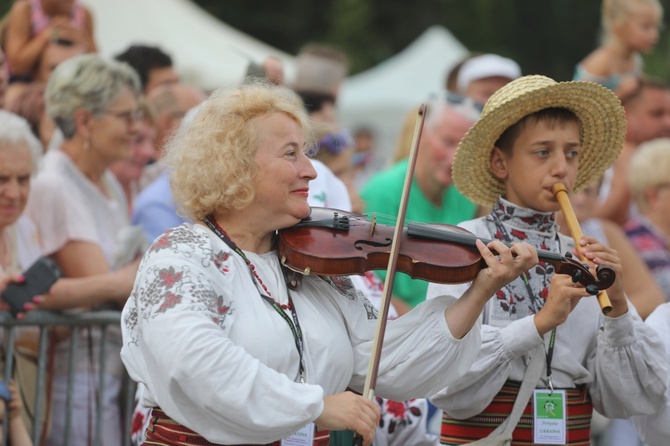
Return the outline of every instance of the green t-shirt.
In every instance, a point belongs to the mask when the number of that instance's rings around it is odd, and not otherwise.
[[[437,223],[456,225],[461,222],[474,218],[476,213],[476,205],[465,198],[452,184],[446,189],[441,207],[436,206],[424,196],[416,181],[412,182],[406,216],[406,222]],[[361,197],[365,203],[365,213],[375,212],[379,214],[397,217],[403,186],[408,165],[408,160],[403,160],[384,171],[378,173],[371,178],[361,190]],[[415,280],[403,273],[398,273],[394,280],[394,294],[413,308],[425,299],[428,283],[421,280]],[[385,271],[376,271],[381,277],[385,279]]]

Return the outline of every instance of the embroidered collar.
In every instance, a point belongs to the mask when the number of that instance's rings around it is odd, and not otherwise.
[[[520,230],[525,231],[541,232],[555,234],[556,230],[555,213],[551,212],[540,212],[518,206],[500,197],[493,207],[492,213],[494,214],[505,224]]]

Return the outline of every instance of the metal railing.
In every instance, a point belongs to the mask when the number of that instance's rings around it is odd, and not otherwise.
[[[76,331],[83,327],[98,327],[101,331],[97,371],[99,384],[97,387],[93,446],[101,445],[102,414],[105,376],[105,366],[107,357],[105,349],[109,326],[119,326],[121,313],[117,311],[99,311],[67,314],[41,311],[28,312],[22,320],[17,319],[7,312],[0,312],[0,326],[2,330],[2,343],[4,359],[4,377],[8,381],[14,369],[14,358],[17,327],[31,326],[39,328],[39,339],[37,357],[37,374],[35,386],[35,396],[31,437],[34,445],[39,445],[43,428],[42,412],[46,402],[48,351],[50,328],[59,326],[68,327]],[[64,438],[61,444],[69,445],[73,423],[82,421],[72,419],[73,399],[73,386],[76,367],[78,335],[71,335],[69,339],[69,363],[67,379],[67,388]],[[123,446],[130,445],[130,435],[135,387],[124,371],[124,379],[129,384],[123,387],[121,398],[122,432]],[[1,444],[4,446],[8,444],[8,426],[5,422]],[[6,411],[4,420],[8,420],[8,411]]]

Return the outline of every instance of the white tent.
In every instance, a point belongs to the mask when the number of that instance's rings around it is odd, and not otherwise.
[[[159,46],[162,50],[171,55],[176,68],[186,82],[210,90],[239,84],[243,78],[250,60],[259,62],[268,55],[275,55],[284,61],[287,79],[293,75],[293,57],[255,39],[218,20],[189,0],[80,0],[92,10],[95,27],[95,37],[101,54],[111,57],[121,52],[133,43]]]
[[[377,157],[375,161],[376,167],[385,165],[397,138],[406,113],[415,106],[427,100],[431,93],[436,93],[444,89],[445,78],[449,70],[468,53],[466,49],[448,30],[441,26],[434,26],[428,29],[404,50],[391,58],[364,72],[350,77],[344,82],[338,102],[338,108],[341,122],[346,127],[352,129],[361,126],[371,127],[375,133]]]

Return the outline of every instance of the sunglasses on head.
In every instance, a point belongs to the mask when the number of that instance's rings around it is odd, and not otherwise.
[[[343,130],[339,132],[326,135],[320,139],[309,153],[315,155],[319,150],[324,149],[330,153],[335,155],[339,154],[347,148],[355,147],[355,142],[350,132],[346,130]]]

